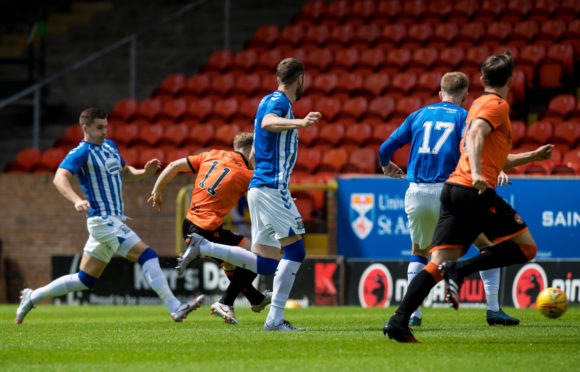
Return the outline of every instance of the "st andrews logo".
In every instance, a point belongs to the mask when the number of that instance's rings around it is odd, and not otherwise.
[[[359,239],[364,240],[371,232],[374,224],[375,216],[374,211],[375,199],[375,195],[371,193],[353,193],[350,198],[350,221],[353,231]]]

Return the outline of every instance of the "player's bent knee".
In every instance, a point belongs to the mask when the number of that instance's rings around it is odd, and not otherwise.
[[[518,246],[528,261],[533,259],[536,256],[537,252],[537,247],[536,245],[526,244],[518,244]]]
[[[147,261],[151,259],[158,258],[158,256],[156,252],[151,248],[147,248],[147,249],[143,251],[143,253],[139,256],[138,261],[140,265],[142,265]]]
[[[78,277],[81,282],[89,289],[95,288],[94,287],[96,283],[97,279],[97,278],[92,276],[81,270],[78,273]]]
[[[306,254],[304,243],[302,239],[299,240],[284,247],[284,254],[283,259],[285,259],[301,263],[304,261]]]
[[[269,275],[274,274],[277,268],[279,261],[274,259],[262,257],[263,256],[257,256],[257,273],[260,274],[265,275]]]

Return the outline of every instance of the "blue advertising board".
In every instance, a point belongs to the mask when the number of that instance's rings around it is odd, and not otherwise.
[[[388,178],[380,176],[366,177],[342,176],[338,181],[337,254],[352,258],[359,258],[388,260],[409,259],[411,252],[411,241],[409,235],[408,222],[404,208],[404,197],[409,181]],[[536,259],[580,259],[580,178],[568,179],[544,178],[512,178],[512,185],[497,188],[497,193],[513,206],[529,227],[538,246],[538,253]],[[475,255],[477,251],[472,248],[467,256]]]

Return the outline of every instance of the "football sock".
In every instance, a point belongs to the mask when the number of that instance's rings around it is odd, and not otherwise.
[[[456,267],[459,275],[463,278],[477,271],[485,270],[493,268],[497,268],[519,263],[524,263],[528,261],[528,259],[520,247],[520,246],[513,242],[505,241],[481,250],[480,254],[469,259],[457,261]]]
[[[266,321],[267,324],[276,325],[280,323],[284,318],[284,309],[295,279],[297,272],[302,263],[282,258],[278,265],[273,282],[273,289],[271,306]]]
[[[424,268],[428,261],[425,257],[418,255],[412,255],[408,266],[408,270],[407,274],[408,278],[408,283],[411,283],[414,277]],[[422,318],[422,314],[420,308],[417,308],[410,316],[413,317]]]
[[[395,313],[399,316],[403,318],[403,323],[408,324],[412,312],[420,306],[420,305],[429,294],[431,290],[442,278],[442,276],[436,264],[431,262],[426,265],[426,267],[418,273],[408,287],[405,295],[399,307]]]
[[[174,295],[169,286],[166,278],[161,269],[157,255],[153,249],[149,248],[139,257],[139,262],[143,269],[144,275],[149,285],[157,294],[161,298],[165,305],[171,313],[175,312],[181,305],[181,303]]]
[[[499,311],[499,305],[498,298],[500,278],[500,268],[495,268],[493,269],[484,270],[479,272],[483,283],[486,296],[487,304],[487,309],[495,312]]]
[[[240,268],[236,268],[233,274],[230,278],[231,282],[221,299],[220,302],[229,306],[233,306],[235,300],[240,293],[244,294],[251,304],[258,304],[263,300],[264,296],[252,286],[252,281],[256,278],[257,274],[245,269]]]
[[[34,290],[31,295],[31,300],[33,304],[44,299],[57,297],[71,292],[90,289],[79,279],[79,273],[76,273],[63,276],[54,280],[45,286]]]
[[[211,242],[204,240],[200,245],[200,254],[203,256],[208,256],[221,259],[241,268],[249,270],[256,273],[258,270],[257,256],[253,253],[243,248],[236,246],[232,246]]]

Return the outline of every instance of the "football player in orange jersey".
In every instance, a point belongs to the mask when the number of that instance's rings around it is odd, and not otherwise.
[[[177,160],[169,164],[160,175],[155,184],[148,202],[161,211],[163,202],[161,194],[165,187],[178,173],[191,172],[197,174],[191,200],[191,204],[183,223],[183,237],[187,240],[189,235],[196,233],[213,242],[242,247],[249,250],[252,242],[243,236],[222,227],[223,218],[233,208],[248,189],[249,182],[253,174],[253,166],[250,162],[250,157],[253,141],[253,132],[243,132],[235,136],[233,143],[234,151],[218,150],[212,150]],[[243,293],[251,303],[253,311],[260,312],[271,302],[271,294],[267,292],[263,294],[253,287],[252,282],[257,275],[251,271],[225,263],[224,268],[231,282],[229,286],[219,301],[211,305],[211,313],[222,318],[229,324],[238,324],[233,307],[234,301],[239,293]]]
[[[422,302],[437,282],[445,278],[446,298],[456,310],[459,306],[459,294],[463,278],[477,271],[527,262],[535,257],[537,250],[536,244],[525,223],[512,207],[496,194],[494,186],[500,171],[534,161],[545,160],[551,157],[553,145],[544,145],[533,151],[519,154],[510,154],[512,137],[509,115],[509,105],[505,99],[511,86],[514,65],[511,53],[507,50],[504,54],[488,56],[481,65],[481,81],[484,86],[483,95],[472,103],[466,122],[467,126],[461,145],[461,155],[458,165],[442,189],[440,214],[431,245],[431,260],[409,285],[407,292],[400,306],[384,326],[383,333],[400,342],[417,342],[408,326],[410,315]],[[467,250],[477,236],[483,233],[495,244],[483,250],[477,257],[456,262]]]

